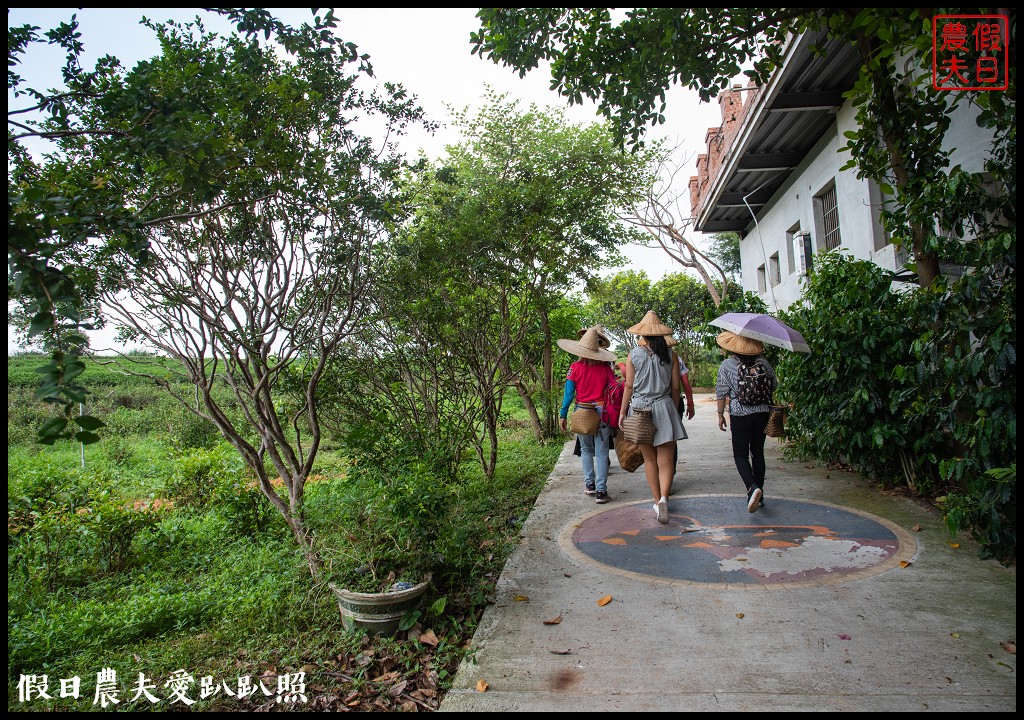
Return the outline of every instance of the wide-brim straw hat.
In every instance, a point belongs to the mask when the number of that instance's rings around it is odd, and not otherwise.
[[[724,349],[730,352],[743,355],[760,355],[764,349],[763,342],[738,335],[730,331],[723,331],[717,335],[716,340],[717,344]]]
[[[662,322],[658,316],[653,310],[649,310],[640,322],[627,329],[629,333],[642,336],[671,336],[673,333],[673,329]]]
[[[601,347],[601,335],[596,327],[587,328],[579,340],[561,339],[556,340],[558,346],[564,350],[579,357],[602,361],[615,361],[618,357],[613,353]]]
[[[598,333],[600,347],[606,349],[611,346],[611,341],[602,325],[596,323],[593,327]],[[581,340],[583,336],[589,328],[582,328],[578,331],[577,340]]]

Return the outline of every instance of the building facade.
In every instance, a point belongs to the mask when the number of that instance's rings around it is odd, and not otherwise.
[[[739,232],[743,290],[757,292],[771,310],[786,308],[801,297],[803,281],[819,253],[835,249],[894,271],[900,271],[909,260],[907,251],[892,244],[879,218],[885,198],[875,181],[858,178],[855,169],[840,170],[849,160],[844,133],[856,128],[856,109],[841,96],[857,79],[861,60],[853,48],[819,35],[794,38],[788,45],[783,63],[765,86],[737,86],[719,95],[723,124],[707,131],[707,152],[697,157],[697,175],[690,178],[690,198],[695,230],[705,234]],[[945,141],[953,148],[950,162],[970,172],[981,172],[993,136],[975,125],[976,107],[966,103],[956,109]],[[824,56],[811,50],[816,45],[826,48]]]

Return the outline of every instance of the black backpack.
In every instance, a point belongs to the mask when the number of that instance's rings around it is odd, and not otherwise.
[[[772,377],[766,364],[759,359],[751,365],[747,365],[741,361],[738,361],[738,399],[741,404],[748,406],[766,405],[772,403]]]

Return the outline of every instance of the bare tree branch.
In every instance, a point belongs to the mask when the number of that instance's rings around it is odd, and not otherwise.
[[[658,179],[648,190],[645,203],[635,205],[620,217],[625,222],[644,229],[672,260],[687,268],[695,270],[704,282],[717,308],[728,293],[729,279],[721,266],[702,251],[684,234],[693,225],[693,218],[679,210],[685,195],[675,190],[676,177],[681,171],[686,159],[674,164],[671,159],[674,149],[663,154],[659,167]],[[721,281],[721,289],[715,284]]]

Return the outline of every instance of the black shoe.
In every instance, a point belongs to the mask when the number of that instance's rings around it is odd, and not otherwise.
[[[607,492],[596,492],[595,504],[604,504],[610,501]]]
[[[586,484],[585,487],[585,491],[584,491],[586,495],[596,495],[596,490],[594,484]]]

